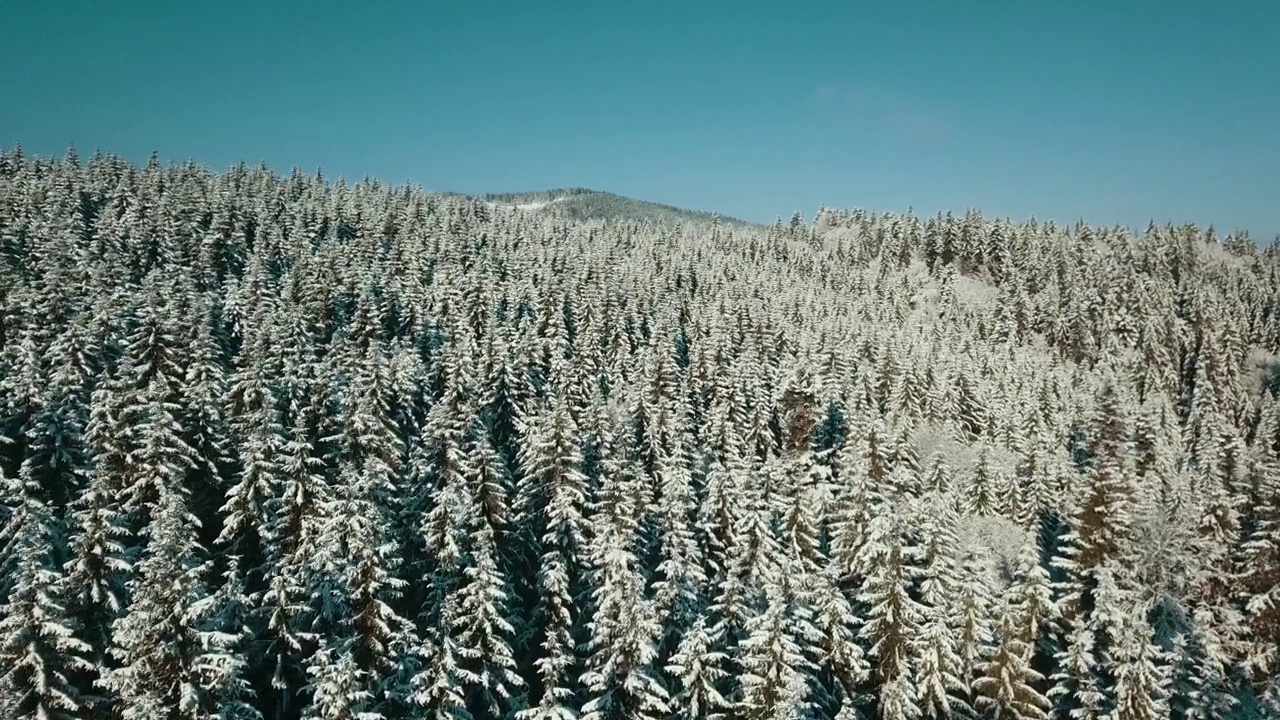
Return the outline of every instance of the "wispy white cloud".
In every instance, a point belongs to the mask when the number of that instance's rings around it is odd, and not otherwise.
[[[944,108],[912,94],[888,89],[873,83],[850,83],[830,82],[816,86],[811,95],[812,104],[818,111],[842,114],[846,118],[876,125],[889,131],[908,141],[920,143],[936,143],[946,141],[952,129]]]
[[[838,83],[826,83],[817,87],[812,94],[811,100],[817,105],[823,107],[827,107],[838,101],[843,90]]]
[[[887,117],[894,130],[912,139],[923,142],[941,142],[947,139],[950,131],[950,127],[945,118],[939,113],[926,110],[917,110],[906,109],[892,111]]]

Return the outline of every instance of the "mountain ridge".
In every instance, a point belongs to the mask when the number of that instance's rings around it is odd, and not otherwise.
[[[532,210],[549,209],[572,220],[643,220],[666,222],[679,221],[701,223],[717,222],[740,227],[763,227],[759,224],[710,211],[703,211],[634,198],[607,191],[581,187],[570,187],[532,191],[465,195],[474,199],[495,204],[512,205]]]

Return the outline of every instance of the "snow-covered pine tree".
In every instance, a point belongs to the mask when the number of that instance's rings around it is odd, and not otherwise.
[[[1048,697],[1054,704],[1054,717],[1064,719],[1080,720],[1102,716],[1106,701],[1100,687],[1099,661],[1095,653],[1094,634],[1085,618],[1076,618],[1070,631],[1066,636],[1063,649],[1057,655],[1057,670],[1052,676],[1053,687],[1048,691]]]
[[[673,695],[671,703],[674,715],[685,720],[723,720],[731,706],[721,689],[726,675],[724,668],[726,653],[716,649],[715,639],[704,617],[699,617],[685,632],[680,644],[666,667],[667,673],[675,679],[675,685],[678,689]]]
[[[1003,613],[996,635],[997,643],[996,650],[980,667],[978,676],[973,683],[976,710],[996,720],[1021,720],[1045,718],[1049,702],[1034,685],[1043,679],[1031,666],[1032,648],[1024,641],[1014,613],[1011,608]]]
[[[88,473],[80,494],[70,502],[69,539],[70,553],[64,565],[67,611],[79,620],[78,636],[90,645],[94,669],[78,678],[77,685],[83,693],[90,693],[101,668],[106,666],[105,658],[111,635],[111,624],[124,606],[127,595],[124,587],[132,568],[126,554],[130,545],[128,514],[124,508],[125,494],[121,488],[127,480],[128,449],[138,428],[122,421],[120,413],[122,383],[107,372],[91,395],[89,419],[85,435],[90,457]]]
[[[915,649],[919,662],[916,668],[916,683],[920,690],[920,706],[925,717],[944,718],[967,713],[968,669],[959,651],[955,604],[962,580],[956,557],[959,542],[954,530],[955,517],[949,503],[935,492],[925,497],[925,504],[921,505],[921,571],[918,591],[923,607],[923,621]]]
[[[340,397],[343,415],[338,437],[333,438],[338,476],[319,509],[315,540],[301,570],[313,619],[311,629],[327,637],[332,666],[344,669],[352,661],[363,679],[373,684],[365,688],[375,708],[399,704],[407,693],[400,677],[416,641],[415,626],[391,606],[407,583],[395,574],[401,559],[386,522],[388,498],[395,493],[394,481],[400,460],[400,444],[389,419],[382,350],[370,344]]]
[[[208,718],[229,709],[228,700],[241,692],[244,659],[237,646],[237,638],[217,628],[217,602],[207,580],[210,566],[196,540],[197,520],[188,510],[182,488],[162,485],[158,505],[146,529],[147,549],[130,584],[132,601],[126,613],[114,622],[111,654],[116,664],[103,675],[100,684],[112,700],[119,717],[131,720],[152,720],[156,718]],[[229,717],[248,720],[259,716],[252,706],[239,702]]]
[[[753,720],[790,720],[808,715],[810,689],[809,684],[810,664],[804,653],[797,626],[808,621],[804,606],[796,602],[788,575],[783,575],[780,582],[766,584],[764,588],[765,601],[764,610],[748,621],[745,636],[740,644],[741,698],[737,705],[736,715]]]
[[[830,524],[830,560],[840,568],[842,575],[842,586],[852,589],[862,581],[862,567],[858,558],[867,541],[870,525],[876,512],[882,509],[873,490],[871,478],[856,459],[847,457],[848,452],[842,451],[837,480],[839,488],[831,513]]]
[[[222,509],[224,519],[218,543],[228,548],[245,564],[252,592],[258,590],[264,571],[265,553],[271,521],[268,509],[271,500],[279,495],[283,477],[281,453],[286,440],[276,395],[270,385],[271,367],[268,330],[260,326],[266,322],[258,316],[251,342],[240,356],[244,364],[232,377],[227,414],[232,417],[231,430],[237,440],[238,474],[228,491]]]
[[[476,717],[501,715],[513,709],[523,709],[525,680],[518,674],[511,644],[514,628],[509,620],[513,592],[501,563],[501,548],[497,537],[508,530],[506,496],[501,477],[502,459],[493,448],[483,425],[477,419],[471,431],[464,471],[467,488],[471,494],[466,515],[470,520],[467,536],[466,562],[455,595],[459,618],[454,627],[458,634],[457,673],[467,691],[469,711]]]
[[[925,617],[925,608],[911,594],[919,578],[918,549],[907,543],[900,515],[886,506],[868,525],[866,542],[857,555],[858,572],[864,579],[857,599],[866,612],[860,635],[868,646],[875,677],[880,684],[879,711],[882,717],[894,719],[920,717],[919,689],[915,684],[915,646]]]
[[[1012,585],[1005,591],[1010,612],[1015,614],[1016,622],[1022,633],[1022,639],[1032,651],[1032,667],[1043,676],[1052,671],[1057,650],[1056,638],[1060,634],[1058,606],[1054,601],[1048,570],[1042,562],[1041,551],[1038,544],[1033,537],[1029,537],[1020,550]]]
[[[996,605],[984,559],[972,548],[961,553],[958,590],[951,606],[952,618],[951,622],[956,636],[956,649],[961,661],[961,681],[967,691],[972,689],[972,681],[994,649],[995,612]],[[972,703],[972,692],[966,692],[967,697]]]
[[[864,701],[859,692],[869,678],[870,669],[858,636],[860,620],[854,613],[852,604],[841,590],[839,572],[835,566],[829,564],[822,572],[810,574],[806,579],[810,586],[807,593],[812,609],[811,629],[815,636],[806,639],[810,659],[815,712],[826,712],[832,715],[851,711]]]
[[[659,623],[659,650],[666,656],[678,642],[680,630],[691,622],[699,610],[708,581],[703,570],[696,537],[691,521],[695,499],[693,492],[691,472],[683,448],[692,444],[692,438],[680,431],[676,436],[676,444],[682,449],[675,455],[662,457],[657,464],[657,495],[652,511],[656,516],[660,560],[657,565],[653,583],[654,612]]]
[[[537,529],[542,561],[538,569],[539,599],[535,610],[536,630],[542,654],[534,661],[539,681],[530,696],[538,700],[519,714],[525,720],[571,720],[578,715],[569,673],[578,664],[574,613],[580,573],[580,556],[586,541],[582,511],[586,501],[586,479],[581,470],[580,438],[566,398],[553,393],[543,405],[524,419],[520,464],[525,473],[519,486],[516,504],[517,522]]]
[[[257,604],[266,618],[266,637],[258,638],[265,646],[263,654],[271,663],[271,711],[276,718],[287,717],[293,706],[296,690],[305,684],[307,675],[303,663],[303,657],[314,650],[314,633],[310,632],[312,622],[319,613],[311,604],[312,579],[307,577],[308,564],[317,551],[323,525],[323,511],[332,501],[331,491],[321,472],[324,462],[316,453],[314,409],[304,406],[299,408],[280,453],[281,484],[278,495],[267,500],[267,508],[271,515],[264,555],[268,560],[265,589]]]
[[[1171,720],[1226,720],[1236,714],[1239,700],[1234,694],[1229,675],[1231,668],[1227,667],[1211,646],[1202,639],[1202,633],[1193,627],[1190,632],[1175,635],[1168,655],[1167,696],[1168,715]]]
[[[309,660],[307,672],[310,680],[303,689],[309,693],[311,700],[304,710],[301,717],[305,720],[382,720],[383,715],[375,710],[377,705],[374,693],[369,689],[374,683],[369,672],[362,669],[350,653],[333,651],[322,642],[321,646]]]
[[[475,534],[471,565],[464,570],[464,578],[456,594],[458,611],[461,617],[455,624],[458,634],[458,675],[466,691],[468,707],[473,716],[500,716],[512,709],[523,708],[524,679],[516,673],[516,664],[509,642],[514,629],[507,618],[510,590],[497,561],[497,548],[483,525]]]
[[[17,507],[10,507],[5,532],[12,559],[12,585],[0,610],[0,713],[16,720],[70,720],[83,716],[88,710],[88,700],[76,681],[92,673],[95,668],[90,655],[92,647],[76,635],[77,628],[64,600],[66,591],[65,578],[54,557],[56,539],[54,518],[41,499],[41,488],[33,483],[7,479],[0,473],[7,500],[17,500]]]
[[[580,680],[586,691],[587,699],[582,708],[582,720],[611,720],[625,718],[659,718],[670,712],[669,696],[656,666],[662,627],[659,605],[662,599],[648,597],[641,565],[636,553],[639,529],[637,519],[643,511],[636,502],[640,495],[635,489],[638,480],[622,468],[605,469],[596,506],[597,528],[588,542],[586,554],[590,561],[593,590],[591,619],[586,623],[591,635],[587,648],[590,653]]]
[[[243,580],[245,599],[251,606],[242,620],[250,625],[244,630],[257,647],[265,647],[270,613],[259,606],[274,564],[283,560],[272,536],[271,503],[280,496],[284,483],[283,452],[286,439],[275,392],[270,386],[267,341],[259,338],[253,351],[246,350],[242,356],[246,364],[233,377],[226,416],[231,418],[226,438],[206,437],[202,443],[216,454],[233,453],[222,447],[223,442],[232,445],[239,460],[236,475],[225,492],[221,512],[221,530],[215,541],[238,565],[227,570]],[[209,406],[212,394],[222,380],[212,368],[203,371],[204,391],[192,395],[193,405],[198,405],[207,432],[217,433],[225,415]],[[259,690],[264,696],[271,692],[269,683],[260,682],[272,674],[271,653],[251,652],[248,656],[250,676],[260,679]],[[259,317],[253,334],[263,337],[268,331]],[[210,478],[217,478],[219,457],[211,461]]]
[[[1082,489],[1071,539],[1072,554],[1059,558],[1059,564],[1068,574],[1068,588],[1060,603],[1067,618],[1079,612],[1091,614],[1095,604],[1094,591],[1098,583],[1095,572],[1120,561],[1129,539],[1135,490],[1126,405],[1114,382],[1109,380],[1101,392],[1094,415],[1092,437],[1089,448],[1090,466],[1086,476],[1087,484]]]
[[[1168,682],[1161,652],[1152,643],[1151,630],[1143,615],[1143,607],[1137,606],[1124,621],[1121,631],[1111,654],[1115,679],[1115,700],[1114,717],[1118,720],[1152,720],[1168,717],[1167,688]]]
[[[969,514],[979,516],[998,516],[1003,498],[1007,497],[1005,483],[998,475],[992,460],[989,446],[983,443],[978,452],[978,457],[969,477],[963,496],[962,507]]]

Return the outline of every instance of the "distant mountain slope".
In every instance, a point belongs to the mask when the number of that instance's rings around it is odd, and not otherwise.
[[[574,220],[625,220],[673,222],[677,220],[685,222],[709,222],[718,216],[714,213],[685,209],[653,202],[639,200],[607,192],[581,188],[565,188],[542,191],[514,193],[495,193],[478,196],[482,200],[494,203],[514,205],[526,209],[548,210]],[[725,224],[757,228],[757,224],[734,218],[719,215],[719,221]]]

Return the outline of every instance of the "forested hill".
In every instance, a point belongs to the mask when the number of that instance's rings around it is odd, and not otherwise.
[[[1280,716],[1280,249],[1189,227],[1151,227],[1137,237],[1113,228],[835,210],[762,229],[715,223],[596,223],[370,182],[352,184],[241,166],[220,174],[192,165],[136,167],[116,157],[44,159],[0,154],[0,585],[0,716],[11,718],[249,719],[554,718],[1259,718]]]
[[[504,205],[556,214],[567,219],[582,221],[601,220],[620,222],[639,222],[701,224],[716,223],[744,228],[759,227],[753,223],[712,213],[685,209],[653,202],[637,200],[612,193],[581,188],[568,188],[555,190],[518,193],[490,194],[479,196],[481,200]]]

